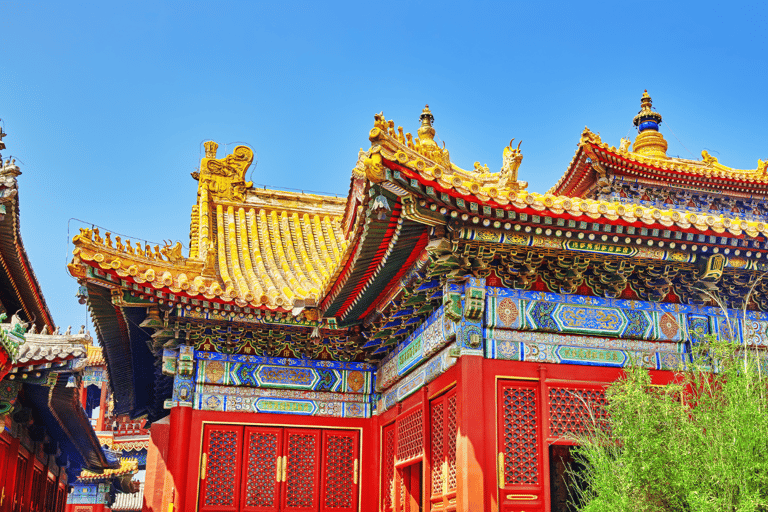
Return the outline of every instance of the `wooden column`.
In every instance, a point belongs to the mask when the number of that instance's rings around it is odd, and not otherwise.
[[[547,374],[547,368],[543,365],[539,367],[540,401],[540,410],[539,417],[541,420],[539,428],[541,432],[542,446],[542,473],[543,491],[545,512],[550,512],[551,508],[551,490],[550,477],[549,444],[547,440],[549,436],[549,412],[550,406],[548,386],[546,382]]]
[[[483,421],[485,401],[483,382],[483,356],[463,355],[459,362],[460,378],[457,393],[458,434],[457,445],[457,511],[468,512],[487,510],[491,503],[485,503],[485,480],[494,476],[493,465],[486,464],[485,445],[488,435],[492,435],[492,430],[486,433],[486,426]]]
[[[31,510],[31,506],[32,486],[36,461],[36,454],[37,442],[32,442],[31,450],[28,457],[26,474],[23,480],[24,486],[22,497],[22,504],[21,511],[24,512]]]
[[[107,407],[108,386],[108,382],[101,382],[101,391],[99,411],[99,417],[98,417],[95,430],[98,431],[105,431],[104,424],[105,414]]]
[[[176,406],[171,409],[170,422],[169,462],[168,468],[172,478],[174,489],[174,511],[182,512],[186,510],[194,510],[195,506],[193,491],[191,499],[187,500],[186,484],[189,471],[196,472],[198,468],[188,465],[189,455],[189,439],[191,427],[192,407],[188,406]]]
[[[5,497],[3,501],[3,505],[0,508],[0,512],[10,512],[13,507],[13,501],[15,493],[16,479],[16,475],[17,471],[20,445],[20,438],[11,438],[7,458],[7,463],[4,477],[6,481],[5,490]]]

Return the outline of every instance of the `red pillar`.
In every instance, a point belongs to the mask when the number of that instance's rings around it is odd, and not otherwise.
[[[188,406],[176,406],[171,409],[170,422],[170,436],[168,469],[172,478],[174,489],[174,511],[182,512],[188,509],[194,510],[193,500],[186,500],[186,483],[188,479],[188,471],[196,471],[194,467],[190,468],[188,463],[189,457],[189,439],[191,427],[192,408]]]
[[[10,444],[8,452],[8,463],[5,477],[7,482],[5,496],[2,507],[0,507],[0,511],[5,512],[11,512],[13,505],[13,501],[16,490],[16,475],[18,468],[18,464],[20,443],[20,439],[16,438],[12,438]]]
[[[25,477],[23,480],[24,487],[22,497],[22,504],[21,511],[24,512],[31,510],[32,485],[33,481],[36,458],[35,454],[38,443],[34,442],[27,462],[27,469]]]
[[[99,411],[99,417],[98,417],[95,430],[98,431],[105,431],[104,424],[105,412],[107,408],[108,382],[102,382],[101,387],[101,391]]]
[[[483,379],[483,356],[465,355],[460,358],[459,364],[460,378],[457,393],[458,407],[457,474],[457,510],[465,512],[487,510],[485,499],[485,477],[484,470],[492,467],[485,463],[486,426],[480,419],[485,417],[484,409],[485,405]],[[495,472],[489,471],[489,479]]]
[[[548,386],[546,382],[547,374],[547,368],[543,365],[539,367],[539,374],[540,394],[541,398],[540,403],[541,410],[539,416],[541,418],[540,429],[542,440],[542,477],[545,512],[551,512],[550,480],[549,463],[549,444],[547,441],[547,434],[549,431],[549,393]]]

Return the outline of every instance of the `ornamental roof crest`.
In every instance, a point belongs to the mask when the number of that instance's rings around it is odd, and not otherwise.
[[[218,145],[215,141],[209,141],[204,143],[206,154],[201,163],[199,172],[191,175],[200,182],[199,190],[205,187],[213,199],[217,200],[234,201],[242,202],[245,197],[245,191],[253,186],[252,182],[245,182],[245,175],[253,160],[254,156],[252,149],[246,146],[238,146],[234,148],[233,153],[222,159],[216,159]]]

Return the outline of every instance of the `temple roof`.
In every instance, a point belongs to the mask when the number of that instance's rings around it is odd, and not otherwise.
[[[101,236],[98,228],[82,230],[74,239],[76,256],[127,281],[160,290],[245,306],[287,310],[316,303],[334,272],[346,247],[340,225],[345,199],[309,194],[257,189],[249,191],[243,202],[222,201],[200,201],[194,209],[201,214],[193,221],[192,252],[189,258],[181,256],[181,244],[152,250],[147,243],[145,251],[138,242],[136,249],[118,236],[113,245],[111,232]]]
[[[9,315],[21,309],[24,320],[33,322],[39,331],[46,327],[52,331],[55,327],[38,282],[30,263],[22,242],[20,230],[20,215],[17,177],[22,173],[14,161],[7,160],[3,163],[0,156],[0,262],[4,270],[0,274],[0,302]]]
[[[713,194],[728,194],[751,199],[768,196],[768,161],[758,160],[756,169],[737,169],[725,166],[703,149],[701,160],[672,157],[666,154],[667,144],[658,128],[662,118],[655,110],[651,110],[651,99],[646,90],[641,100],[641,110],[635,118],[634,123],[638,128],[638,134],[633,145],[629,139],[622,139],[618,148],[602,141],[599,135],[585,128],[578,145],[576,153],[566,172],[550,190],[550,194],[574,197],[584,197],[596,188],[608,185],[607,179],[612,175],[621,176],[648,185],[654,184],[669,188],[678,188]]]
[[[119,467],[106,469],[102,473],[98,473],[85,469],[80,474],[78,480],[83,482],[94,481],[105,481],[117,477],[136,474],[138,471],[138,460],[135,458],[123,458],[121,457],[119,461]]]

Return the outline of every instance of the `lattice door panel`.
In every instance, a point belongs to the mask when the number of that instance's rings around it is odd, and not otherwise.
[[[384,512],[389,512],[393,510],[395,502],[396,483],[395,460],[396,453],[395,452],[396,447],[395,444],[396,425],[393,423],[383,429],[382,435],[383,442],[382,451],[383,449],[381,466],[382,470],[381,479],[381,492]]]
[[[319,499],[319,482],[321,431],[316,429],[285,429],[284,447],[285,459],[284,457],[285,472],[282,496],[282,510],[296,512],[313,512],[318,509]]]
[[[201,481],[200,508],[201,512],[226,512],[238,510],[240,494],[243,426],[213,425],[206,425],[204,430],[203,453],[204,460],[201,465]]]
[[[397,421],[397,461],[400,462],[406,461],[420,456],[424,453],[423,410],[419,408],[413,412],[402,418]]]
[[[321,478],[321,511],[351,512],[357,510],[358,486],[360,472],[359,461],[359,437],[357,431],[344,431],[324,430],[323,435],[322,451],[323,455],[323,470]]]
[[[270,512],[279,510],[279,484],[282,478],[283,429],[274,427],[246,427],[244,437],[243,476],[243,482],[241,486],[241,510],[245,512]]]
[[[456,391],[452,389],[449,393],[430,401],[430,457],[431,511],[455,509],[456,485],[457,408],[456,397]]]
[[[576,388],[554,387],[549,389],[550,415],[550,437],[564,437],[587,434],[596,428],[606,428],[608,415],[605,409],[607,402],[604,387],[584,387]]]

